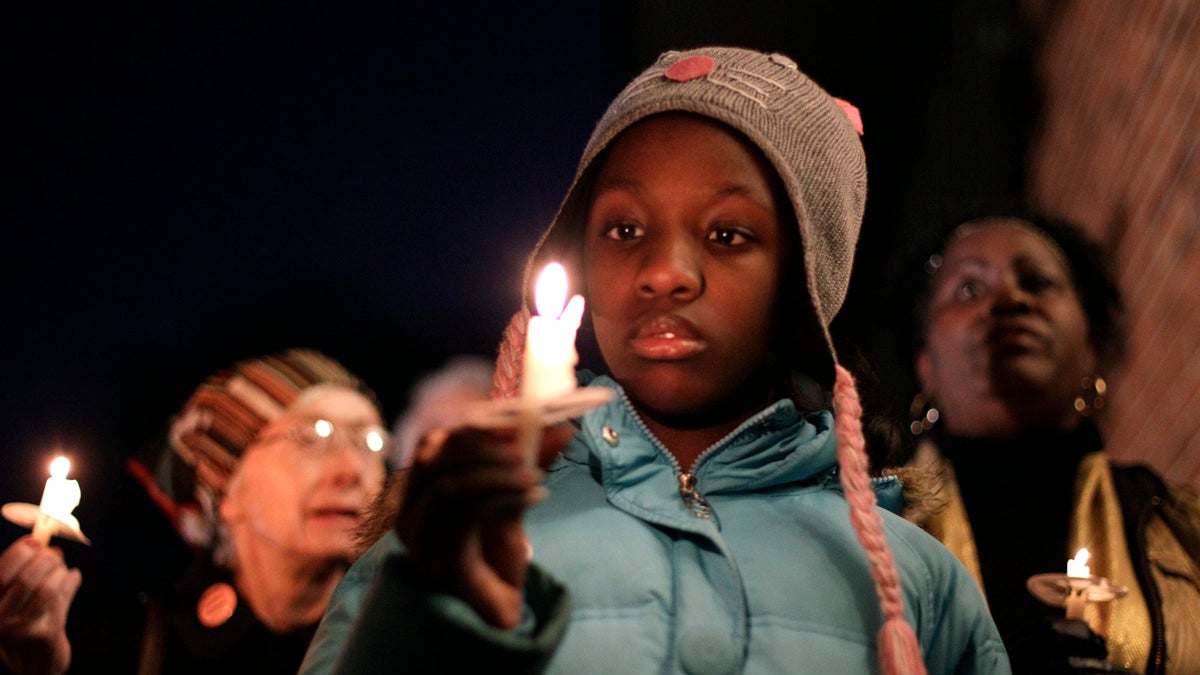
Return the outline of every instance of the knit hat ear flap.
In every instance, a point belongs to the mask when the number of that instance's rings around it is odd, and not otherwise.
[[[519,393],[525,337],[531,313],[527,306],[524,306],[512,316],[500,344],[494,372],[492,397],[496,399],[515,398]]]

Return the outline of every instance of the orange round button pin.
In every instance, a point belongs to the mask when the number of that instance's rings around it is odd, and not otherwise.
[[[236,590],[228,583],[220,582],[209,586],[202,594],[197,605],[197,616],[200,623],[206,627],[212,628],[222,625],[233,615],[238,602]]]

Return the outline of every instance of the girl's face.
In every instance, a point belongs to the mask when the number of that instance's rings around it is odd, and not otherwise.
[[[283,415],[262,429],[256,442],[244,452],[220,508],[222,518],[234,533],[239,546],[262,545],[301,559],[320,560],[345,559],[354,548],[353,534],[380,488],[384,477],[384,453],[366,444],[370,433],[382,434],[381,419],[375,407],[361,393],[340,385],[319,385],[304,391],[285,411]],[[318,420],[324,420],[330,425],[319,425]]]
[[[1076,418],[1071,407],[1083,377],[1094,373],[1096,359],[1083,309],[1063,254],[1046,236],[1016,222],[996,221],[981,225],[947,247],[941,265],[932,281],[925,326],[926,344],[917,357],[917,367],[925,392],[936,399],[943,421],[951,432],[973,435],[1013,432],[1032,425],[1070,426]]]
[[[790,208],[775,173],[755,147],[720,124],[697,117],[671,113],[642,120],[614,142],[596,176],[586,224],[584,263],[587,298],[599,348],[611,373],[641,411],[664,423],[690,424],[693,419],[721,422],[748,416],[767,403],[769,375],[767,366],[776,325],[775,312],[788,246],[781,224],[790,222]]]

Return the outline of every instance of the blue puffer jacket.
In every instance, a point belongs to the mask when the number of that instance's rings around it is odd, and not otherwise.
[[[877,673],[875,638],[883,620],[866,559],[851,523],[836,471],[836,444],[829,412],[801,415],[787,399],[764,409],[704,454],[688,478],[646,429],[614,382],[600,377],[591,384],[617,389],[617,400],[587,414],[574,441],[550,469],[546,483],[551,496],[528,512],[525,523],[537,566],[570,589],[564,594],[537,570],[530,576],[527,626],[512,632],[489,628],[459,601],[426,588],[406,569],[394,534],[384,538],[357,564],[338,589],[301,672],[327,672],[348,640],[344,671],[385,670],[390,658],[448,668],[481,666],[504,671],[547,671],[566,673]],[[884,526],[902,580],[906,615],[917,633],[929,673],[1009,673],[1007,656],[975,582],[954,556],[931,536],[893,513],[884,512]],[[878,482],[880,503],[898,510],[901,487],[892,479]],[[568,612],[569,628],[556,645]]]

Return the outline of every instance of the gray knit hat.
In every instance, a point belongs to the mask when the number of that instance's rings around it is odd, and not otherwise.
[[[586,218],[593,162],[626,128],[651,115],[671,111],[692,113],[720,121],[742,133],[763,152],[780,177],[793,207],[803,249],[807,291],[814,313],[828,350],[829,361],[817,365],[811,374],[828,387],[832,382],[836,353],[827,327],[844,302],[866,199],[866,164],[858,130],[857,110],[830,95],[798,69],[793,61],[782,54],[767,54],[739,48],[711,47],[662,53],[656,63],[630,82],[611,104],[596,127],[584,151],[573,182],[556,217],[539,242],[525,270],[525,289],[531,289],[532,275],[551,257],[579,271],[579,229]]]

